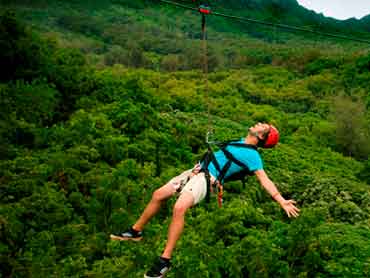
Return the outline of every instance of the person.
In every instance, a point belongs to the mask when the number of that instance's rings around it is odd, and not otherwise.
[[[250,172],[254,173],[262,187],[276,200],[289,217],[297,217],[300,211],[296,206],[295,200],[286,200],[279,192],[277,188],[264,171],[262,160],[256,148],[257,147],[273,148],[279,141],[279,133],[275,126],[265,123],[258,123],[248,129],[247,135],[234,145],[226,146],[227,154],[220,150],[213,154],[213,160],[209,162],[205,170],[205,163],[198,163],[193,169],[187,170],[178,176],[173,178],[163,186],[155,190],[149,203],[135,224],[126,231],[117,235],[111,234],[111,240],[127,240],[140,241],[142,238],[142,231],[151,218],[157,214],[164,201],[177,194],[179,196],[173,208],[172,220],[169,227],[167,241],[162,254],[144,276],[148,278],[159,277],[163,277],[170,268],[171,265],[170,260],[177,241],[183,231],[185,220],[185,215],[188,209],[197,204],[205,198],[207,194],[207,173],[209,173],[210,184],[220,184],[230,176],[243,169],[237,162],[239,161],[248,167]],[[230,152],[236,160],[230,162]],[[239,148],[238,144],[248,146],[243,148]],[[223,177],[219,176],[224,168]]]

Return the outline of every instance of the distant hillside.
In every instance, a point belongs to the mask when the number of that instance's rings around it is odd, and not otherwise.
[[[324,28],[329,30],[338,31],[338,27],[343,28],[342,32],[347,32],[348,28],[362,32],[362,31],[369,32],[370,25],[369,20],[365,17],[359,20],[354,18],[342,21],[319,14],[302,6],[295,0],[234,0],[228,1],[216,0],[214,1],[208,1],[212,7],[219,9],[220,8],[229,9],[231,12],[249,15],[250,14],[255,15],[259,13],[259,16],[286,23],[294,23],[300,26],[320,26],[320,28]],[[184,2],[195,2],[189,0]]]
[[[202,55],[200,17],[197,13],[151,0],[140,1],[114,0],[80,2],[75,0],[63,1],[48,1],[42,0],[34,1],[18,0],[10,2],[2,0],[1,4],[4,9],[13,9],[23,21],[43,33],[63,47],[77,48],[87,55],[89,62],[102,67],[117,64],[122,64],[129,67],[141,67],[158,70],[171,71],[201,69]],[[242,68],[262,64],[281,65],[302,72],[309,63],[318,58],[331,57],[335,59],[351,60],[368,49],[363,44],[318,36],[310,34],[284,31],[278,28],[268,27],[229,20],[211,15],[208,19],[208,51],[210,72],[216,69]],[[319,15],[300,6],[293,0],[275,1],[271,0],[231,1],[219,1],[212,1],[212,10],[275,23],[289,24],[326,32],[336,33],[370,39],[370,33],[365,27],[366,17],[361,21],[354,20],[340,21]],[[197,7],[199,3],[192,1],[178,1],[189,6]]]
[[[264,19],[272,22],[289,24],[293,24],[299,26],[303,26],[322,31],[324,30],[334,32],[346,33],[354,35],[353,32],[360,36],[370,37],[370,28],[369,19],[363,18],[359,20],[353,18],[346,20],[337,20],[317,13],[302,6],[295,0],[237,0],[225,1],[221,0],[209,1],[201,1],[182,0],[174,2],[179,2],[196,6],[200,3],[209,3],[209,6],[216,11],[227,11],[232,14],[250,16],[254,18]],[[152,1],[147,1],[147,3],[158,2],[154,0]],[[120,2],[126,2],[125,0],[121,0]]]

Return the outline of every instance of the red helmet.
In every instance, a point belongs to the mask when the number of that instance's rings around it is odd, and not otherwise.
[[[279,132],[276,127],[275,127],[272,125],[270,125],[270,128],[266,136],[266,138],[263,143],[262,147],[265,148],[271,148],[275,146],[279,141]]]

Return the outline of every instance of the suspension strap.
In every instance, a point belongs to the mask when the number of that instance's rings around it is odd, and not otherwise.
[[[210,194],[212,189],[211,180],[210,174],[208,170],[208,166],[211,161],[215,160],[214,157],[213,152],[210,145],[209,136],[211,132],[210,106],[209,98],[208,81],[208,59],[207,48],[206,25],[206,14],[210,14],[210,10],[204,5],[200,5],[198,9],[202,16],[201,21],[202,38],[203,52],[203,59],[202,63],[203,69],[203,77],[205,85],[205,95],[207,106],[207,128],[206,141],[208,148],[207,152],[204,158],[205,159],[204,164],[207,166],[203,169],[204,171],[207,185],[206,202],[209,203],[210,199]]]
[[[209,136],[212,132],[211,127],[212,126],[210,112],[209,88],[208,83],[208,59],[207,44],[206,23],[206,15],[211,13],[211,11],[209,7],[205,5],[200,5],[198,10],[201,14],[202,18],[201,19],[202,41],[203,49],[203,59],[202,63],[203,69],[203,76],[205,87],[205,98],[207,105],[207,130],[206,141],[208,145],[209,143]]]
[[[202,171],[204,171],[207,184],[206,202],[209,203],[210,199],[210,195],[212,190],[211,178],[208,169],[208,165],[212,162],[214,166],[219,173],[222,171],[217,161],[214,156],[211,145],[217,143],[210,140],[209,137],[212,133],[212,126],[210,110],[210,106],[208,78],[208,59],[207,46],[206,23],[206,15],[211,13],[211,9],[206,5],[200,5],[198,10],[202,15],[202,19],[201,23],[202,29],[203,58],[203,75],[205,86],[205,95],[207,106],[207,126],[206,141],[208,148],[206,155],[203,159],[204,165]],[[223,186],[219,181],[216,181],[216,186],[218,198],[218,204],[220,208],[222,206]]]

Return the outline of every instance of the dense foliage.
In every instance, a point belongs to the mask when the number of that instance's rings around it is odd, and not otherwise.
[[[120,8],[99,2],[102,10],[91,9],[84,19],[82,11],[46,9],[44,1],[35,1],[34,11],[25,19],[36,23],[33,29],[27,27],[11,12],[4,12],[0,18],[0,59],[2,63],[0,85],[0,277],[141,277],[154,258],[163,249],[170,217],[171,200],[145,230],[145,240],[137,244],[109,241],[109,233],[124,230],[135,221],[156,188],[181,171],[192,166],[206,149],[204,138],[207,127],[207,106],[203,76],[199,71],[199,52],[193,51],[194,44],[199,48],[199,33],[163,33],[157,30],[172,23],[163,18],[151,29],[144,29],[157,20],[149,16],[142,19],[147,25],[126,24],[123,17],[113,21],[120,26],[109,25],[109,20],[124,13],[129,21],[142,6]],[[269,121],[278,126],[282,134],[281,143],[277,149],[262,151],[266,170],[286,198],[294,198],[302,210],[301,216],[294,220],[288,219],[254,179],[250,178],[245,188],[237,181],[226,186],[224,208],[218,209],[215,201],[195,207],[187,216],[187,223],[173,260],[174,268],[167,277],[370,277],[370,161],[370,129],[370,53],[336,49],[319,50],[311,47],[297,49],[281,45],[276,48],[247,36],[240,36],[239,46],[234,34],[224,34],[232,39],[226,44],[211,42],[210,62],[215,63],[209,76],[209,101],[215,138],[221,140],[245,136],[247,127],[257,121]],[[52,17],[47,23],[54,33],[40,25],[46,13]],[[24,14],[24,1],[20,1],[17,13]],[[64,36],[58,28],[74,30]],[[291,40],[292,45],[298,45],[300,38]],[[78,28],[91,35],[82,36]],[[220,65],[219,61],[226,57],[230,59]],[[229,44],[231,53],[223,53]],[[248,46],[241,48],[242,42],[249,42]],[[178,40],[167,40],[174,35]]]

